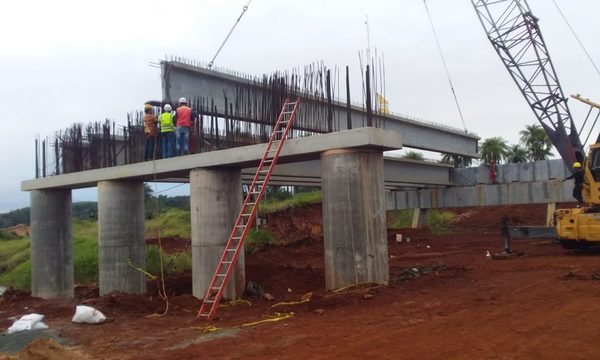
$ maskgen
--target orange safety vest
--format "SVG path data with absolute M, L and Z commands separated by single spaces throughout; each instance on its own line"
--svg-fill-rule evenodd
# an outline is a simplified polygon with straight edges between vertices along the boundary
M 183 126 L 187 127 L 191 127 L 191 125 L 192 109 L 186 106 L 182 106 L 176 109 L 177 120 L 176 121 L 176 126 L 179 127 Z

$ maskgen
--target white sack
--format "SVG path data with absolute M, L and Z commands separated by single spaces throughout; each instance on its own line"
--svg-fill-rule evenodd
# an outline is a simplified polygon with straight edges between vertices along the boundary
M 29 314 L 23 316 L 13 323 L 13 325 L 7 329 L 6 333 L 9 334 L 18 333 L 18 332 L 34 330 L 41 330 L 49 328 L 45 323 L 41 322 L 45 315 L 37 314 Z
M 99 311 L 91 307 L 83 305 L 79 305 L 76 307 L 76 311 L 72 319 L 72 322 L 79 323 L 96 324 L 103 323 L 106 319 L 105 315 Z

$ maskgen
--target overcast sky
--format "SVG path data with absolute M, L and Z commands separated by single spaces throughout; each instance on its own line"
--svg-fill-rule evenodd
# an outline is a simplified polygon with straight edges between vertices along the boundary
M 20 191 L 20 181 L 34 177 L 34 140 L 36 136 L 46 137 L 77 122 L 101 121 L 108 117 L 122 123 L 127 112 L 141 107 L 146 99 L 160 99 L 160 72 L 147 64 L 170 54 L 209 62 L 248 0 L 208 1 L 27 1 L 0 2 L 0 101 L 3 125 L 0 131 L 3 170 L 0 179 L 0 213 L 29 205 L 29 195 Z M 365 16 L 369 15 L 371 47 L 385 54 L 387 95 L 392 111 L 456 127 L 462 127 L 435 44 L 422 0 L 354 1 L 312 1 L 254 0 L 215 63 L 219 66 L 255 75 L 296 67 L 322 60 L 330 67 L 348 65 L 358 74 L 358 51 L 367 47 Z M 518 130 L 537 121 L 488 41 L 469 0 L 427 0 L 463 112 L 467 128 L 481 137 L 502 136 L 511 143 L 518 142 Z M 600 101 L 600 78 L 575 41 L 551 0 L 528 0 L 532 10 L 541 20 L 540 25 L 565 93 L 579 93 Z M 600 46 L 598 42 L 600 0 L 556 0 L 595 61 L 600 61 Z M 573 100 L 570 104 L 575 120 L 581 123 L 588 109 Z M 93 190 L 83 195 L 74 194 L 74 200 L 89 197 Z

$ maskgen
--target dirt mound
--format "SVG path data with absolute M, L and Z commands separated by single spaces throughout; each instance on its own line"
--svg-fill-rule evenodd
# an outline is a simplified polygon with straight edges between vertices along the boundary
M 278 241 L 282 244 L 286 244 L 303 243 L 313 241 L 318 241 L 322 242 L 323 237 L 322 220 L 322 208 L 320 204 L 290 209 L 276 213 L 267 215 L 265 227 L 273 233 Z
M 9 356 L 4 359 L 35 360 L 69 360 L 92 359 L 94 358 L 78 350 L 68 349 L 59 344 L 55 341 L 51 339 L 36 339 L 29 344 L 19 352 L 18 356 Z
M 31 229 L 29 225 L 25 224 L 20 224 L 9 227 L 0 229 L 2 231 L 4 231 L 8 233 L 13 233 L 17 235 L 18 236 L 23 237 L 30 236 L 31 232 Z
M 449 222 L 453 227 L 472 228 L 500 228 L 500 221 L 504 215 L 508 215 L 510 225 L 515 226 L 522 226 L 526 225 L 533 226 L 544 226 L 546 222 L 546 204 L 527 204 L 529 205 L 512 206 L 508 205 L 498 206 L 450 208 L 442 210 L 453 212 L 457 216 Z
M 101 311 L 106 315 L 116 317 L 123 313 L 138 314 L 143 314 L 160 313 L 164 311 L 164 303 L 159 297 L 149 297 L 145 295 L 137 294 L 129 294 L 115 291 L 97 298 L 87 300 L 83 303 L 94 307 Z

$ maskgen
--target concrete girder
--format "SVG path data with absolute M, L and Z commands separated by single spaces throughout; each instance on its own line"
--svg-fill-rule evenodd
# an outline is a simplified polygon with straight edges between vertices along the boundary
M 175 100 L 181 97 L 190 97 L 199 96 L 213 99 L 218 113 L 225 113 L 225 96 L 231 101 L 235 98 L 239 86 L 252 86 L 253 82 L 244 78 L 177 62 L 161 62 L 162 75 L 163 99 Z M 378 114 L 373 116 L 374 123 L 380 123 L 387 129 L 402 134 L 405 147 L 462 155 L 472 157 L 477 157 L 477 146 L 479 137 L 460 130 L 399 116 Z M 339 124 L 340 129 L 347 129 L 347 105 L 334 100 L 333 120 Z M 358 128 L 366 126 L 366 110 L 352 105 L 351 110 L 352 128 Z M 308 98 L 303 98 L 302 102 L 314 102 L 324 107 L 328 105 Z

